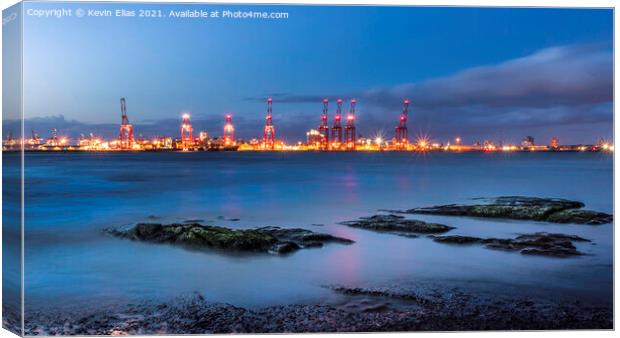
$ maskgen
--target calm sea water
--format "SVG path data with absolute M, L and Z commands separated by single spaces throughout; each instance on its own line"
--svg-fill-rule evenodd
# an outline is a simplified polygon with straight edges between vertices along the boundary
M 557 197 L 583 201 L 587 208 L 611 213 L 613 209 L 613 160 L 611 155 L 591 153 L 447 154 L 373 153 L 82 153 L 60 154 L 28 153 L 25 166 L 26 220 L 25 281 L 27 310 L 44 305 L 56 307 L 166 299 L 196 291 L 209 300 L 249 307 L 291 303 L 330 301 L 332 294 L 324 284 L 373 285 L 418 280 L 491 283 L 528 293 L 533 291 L 577 295 L 593 300 L 612 302 L 612 278 L 613 226 L 562 225 L 520 221 L 424 216 L 411 216 L 457 226 L 450 234 L 503 237 L 539 231 L 575 234 L 592 240 L 594 244 L 578 243 L 578 248 L 589 255 L 566 259 L 526 256 L 474 246 L 458 247 L 436 243 L 425 237 L 414 239 L 350 228 L 336 223 L 374 214 L 379 209 L 401 209 L 447 203 L 466 202 L 471 198 L 510 195 Z M 206 223 L 239 228 L 272 225 L 304 228 L 354 239 L 355 245 L 332 244 L 320 249 L 302 250 L 288 256 L 229 254 L 212 251 L 191 251 L 172 246 L 147 244 L 112 238 L 102 233 L 102 229 L 148 221 L 151 216 L 163 222 L 203 219 Z M 18 175 L 19 170 L 7 170 L 5 175 Z

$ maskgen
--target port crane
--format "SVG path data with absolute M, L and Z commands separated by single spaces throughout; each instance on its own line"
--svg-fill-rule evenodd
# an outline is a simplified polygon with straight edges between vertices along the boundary
M 127 115 L 126 100 L 124 97 L 120 99 L 122 120 L 120 127 L 120 137 L 119 135 L 120 143 L 120 149 L 131 149 L 133 145 L 134 140 L 133 129 L 133 125 L 130 124 Z
M 273 150 L 275 146 L 275 128 L 273 124 L 272 111 L 272 104 L 273 100 L 270 96 L 267 100 L 267 109 L 266 120 L 264 128 L 263 143 L 263 148 Z
M 225 123 L 223 129 L 223 134 L 224 144 L 228 146 L 234 144 L 234 126 L 232 122 L 232 115 L 228 113 L 225 117 Z
M 328 100 L 326 97 L 323 101 L 323 109 L 321 117 L 321 121 L 320 125 L 318 129 L 319 133 L 321 136 L 320 145 L 322 150 L 327 150 L 329 147 L 329 139 L 330 141 L 329 132 L 330 129 L 328 123 Z
M 407 126 L 408 113 L 409 105 L 409 99 L 404 99 L 403 102 L 403 106 L 398 125 L 395 129 L 395 141 L 397 148 L 401 149 L 405 149 L 408 143 Z
M 334 116 L 334 120 L 333 125 L 331 131 L 331 148 L 339 148 L 342 143 L 342 128 L 341 124 L 342 114 L 342 108 L 343 100 L 338 98 L 337 103 L 337 107 L 336 112 Z
M 190 116 L 188 113 L 184 113 L 182 117 L 182 122 L 180 131 L 181 133 L 181 142 L 183 146 L 183 149 L 187 149 L 191 146 L 192 146 L 194 141 L 193 134 L 193 127 L 190 120 Z
M 354 150 L 356 146 L 356 136 L 355 115 L 356 99 L 350 99 L 350 110 L 347 117 L 346 125 L 344 129 L 344 133 L 346 149 Z

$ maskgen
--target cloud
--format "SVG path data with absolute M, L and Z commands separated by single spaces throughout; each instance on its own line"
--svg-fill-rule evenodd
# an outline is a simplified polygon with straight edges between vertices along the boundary
M 553 124 L 561 132 L 568 126 L 591 124 L 597 127 L 590 132 L 611 134 L 613 114 L 613 54 L 610 48 L 599 45 L 569 45 L 543 49 L 526 56 L 491 65 L 469 68 L 451 75 L 422 81 L 382 87 L 377 87 L 355 92 L 340 93 L 340 97 L 355 97 L 364 111 L 364 123 L 388 129 L 385 117 L 396 114 L 403 99 L 408 97 L 411 101 L 411 122 L 439 136 L 447 136 L 451 133 L 493 133 L 492 128 L 529 128 L 540 129 L 542 124 Z M 319 95 L 303 94 L 285 94 L 277 98 L 277 102 L 296 103 L 320 102 L 323 97 Z
M 423 82 L 367 91 L 362 96 L 379 104 L 386 99 L 398 99 L 409 96 L 419 107 L 434 109 L 469 106 L 502 107 L 548 107 L 564 105 L 594 104 L 611 101 L 613 97 L 613 59 L 611 51 L 590 46 L 566 46 L 543 49 L 531 55 L 494 65 L 471 68 L 450 76 L 428 80 Z
M 475 106 L 498 107 L 547 107 L 563 105 L 593 104 L 612 101 L 613 95 L 613 55 L 611 50 L 595 45 L 573 45 L 547 48 L 526 56 L 497 64 L 470 68 L 449 76 L 435 78 L 419 82 L 373 88 L 363 91 L 347 93 L 341 93 L 343 97 L 356 97 L 361 102 L 381 107 L 393 107 L 395 101 L 399 102 L 404 98 L 409 98 L 416 107 L 428 109 L 443 109 L 452 107 Z M 323 97 L 318 95 L 305 95 L 281 94 L 277 97 L 279 102 L 320 102 Z

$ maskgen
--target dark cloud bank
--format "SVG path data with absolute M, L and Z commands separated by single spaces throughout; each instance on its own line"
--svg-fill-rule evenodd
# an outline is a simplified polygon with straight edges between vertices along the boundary
M 358 98 L 360 134 L 373 135 L 379 130 L 391 138 L 403 97 L 411 99 L 410 134 L 430 134 L 434 139 L 445 140 L 457 135 L 474 140 L 492 139 L 500 141 L 517 142 L 525 135 L 534 135 L 542 142 L 555 135 L 566 143 L 594 142 L 599 137 L 611 138 L 613 131 L 613 54 L 610 47 L 596 45 L 575 45 L 547 48 L 526 56 L 497 64 L 471 68 L 449 76 L 429 79 L 424 81 L 338 94 L 344 98 Z M 280 93 L 272 96 L 280 109 L 274 109 L 274 119 L 280 135 L 291 141 L 302 139 L 306 130 L 317 126 L 323 95 Z M 76 138 L 81 132 L 92 132 L 109 137 L 115 136 L 118 124 L 89 125 L 56 117 L 29 119 L 25 127 L 45 131 L 55 127 Z M 175 119 L 164 119 L 136 125 L 137 132 L 146 135 L 177 134 L 179 121 Z M 238 135 L 245 138 L 260 136 L 259 131 L 265 119 L 257 113 L 255 117 L 235 117 Z M 221 134 L 222 118 L 194 116 L 194 125 L 215 135 Z M 296 111 L 295 104 L 317 104 L 313 111 Z

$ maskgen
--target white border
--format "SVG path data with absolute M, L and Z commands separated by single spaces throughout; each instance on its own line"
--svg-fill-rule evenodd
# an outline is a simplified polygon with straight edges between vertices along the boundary
M 248 0 L 226 1 L 219 0 L 201 1 L 159 0 L 135 0 L 131 2 L 182 3 L 186 2 L 201 3 L 240 3 L 255 4 L 268 3 L 273 4 L 344 5 L 353 5 L 436 6 L 465 6 L 474 7 L 478 6 L 491 7 L 576 7 L 599 8 L 615 8 L 617 1 L 603 0 L 592 0 L 588 1 L 570 0 L 457 0 L 434 1 L 430 0 L 389 0 L 385 1 L 373 0 L 258 0 Z M 507 331 L 501 332 L 488 332 L 472 331 L 474 332 L 428 333 L 414 332 L 392 333 L 379 333 L 371 335 L 378 337 L 401 337 L 405 335 L 415 335 L 420 338 L 429 336 L 440 337 L 451 335 L 457 335 L 461 337 L 476 337 L 480 336 L 493 337 L 513 337 L 523 334 L 533 337 L 543 336 L 550 337 L 598 337 L 615 335 L 614 331 L 549 331 L 527 332 L 520 331 L 512 332 Z M 617 281 L 615 263 L 618 257 L 618 253 L 615 249 L 615 243 L 618 243 L 618 233 L 614 230 L 614 282 Z M 289 334 L 280 334 L 278 335 L 244 335 L 244 337 L 293 337 Z M 0 0 L 1 8 L 5 9 L 18 2 L 13 0 Z M 615 306 L 618 302 L 618 295 L 615 291 L 614 284 L 614 324 L 618 319 L 618 314 Z M 619 169 L 614 166 L 614 196 L 618 194 L 619 189 L 615 179 Z M 617 27 L 614 14 L 614 47 L 618 42 Z M 5 330 L 0 330 L 0 338 L 16 336 Z M 615 100 L 618 88 L 614 85 L 614 117 L 618 104 Z M 337 338 L 343 334 L 323 334 L 319 336 L 327 338 Z M 620 121 L 614 118 L 614 141 L 615 143 L 615 131 L 619 127 Z M 347 337 L 361 337 L 369 334 L 359 333 L 350 333 Z M 617 215 L 618 201 L 614 199 L 614 215 Z M 617 82 L 618 76 L 614 68 L 614 84 Z M 105 2 L 129 2 L 120 0 L 109 0 Z M 187 337 L 187 335 L 179 336 L 155 336 L 158 337 Z M 74 0 L 66 0 L 62 2 L 81 2 Z M 617 159 L 617 151 L 614 155 L 614 164 Z M 308 336 L 317 336 L 320 334 L 304 334 Z M 614 51 L 614 66 L 617 57 Z M 215 336 L 231 336 L 229 335 L 211 335 Z M 84 1 L 88 2 L 98 2 L 96 1 Z M 2 88 L 0 83 L 0 93 Z M 0 156 L 0 166 L 2 161 Z M 0 130 L 0 139 L 2 138 Z

